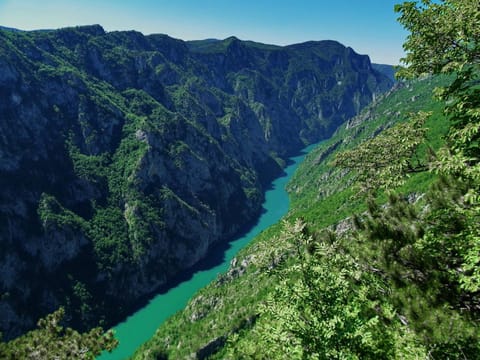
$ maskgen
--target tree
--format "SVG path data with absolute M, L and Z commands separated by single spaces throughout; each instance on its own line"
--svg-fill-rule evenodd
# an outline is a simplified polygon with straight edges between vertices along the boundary
M 260 308 L 261 317 L 254 331 L 257 335 L 255 344 L 241 344 L 255 350 L 248 354 L 243 354 L 240 358 L 312 359 L 366 359 L 393 358 L 395 354 L 393 332 L 389 331 L 388 325 L 397 322 L 395 315 L 390 306 L 382 300 L 382 282 L 373 273 L 360 268 L 353 258 L 342 251 L 333 237 L 328 236 L 323 240 L 317 241 L 309 234 L 304 222 L 298 219 L 292 224 L 286 222 L 281 237 L 282 241 L 287 241 L 296 255 L 294 263 L 278 270 L 279 282 L 267 301 Z
M 448 204 L 448 211 L 453 218 L 461 218 L 463 224 L 454 234 L 443 232 L 449 239 L 455 236 L 456 252 L 461 259 L 459 276 L 463 289 L 473 294 L 480 291 L 480 7 L 477 0 L 444 0 L 438 3 L 427 0 L 419 2 L 406 2 L 394 8 L 400 15 L 399 20 L 410 33 L 404 45 L 407 54 L 403 61 L 407 66 L 401 70 L 400 75 L 406 77 L 418 76 L 424 74 L 454 74 L 454 79 L 448 87 L 436 90 L 436 95 L 446 103 L 445 111 L 452 121 L 446 145 L 439 153 L 437 159 L 430 164 L 432 170 L 445 178 L 449 178 L 448 185 L 464 190 L 457 200 Z M 442 226 L 438 223 L 430 228 L 433 238 L 438 239 L 442 232 L 437 231 Z M 446 208 L 437 208 L 437 213 L 446 212 Z M 437 187 L 437 198 L 441 196 L 441 191 Z M 444 192 L 449 192 L 449 188 L 444 188 Z
M 424 344 L 432 358 L 477 358 L 480 351 L 478 321 L 480 317 L 480 8 L 478 0 L 448 0 L 438 1 L 422 0 L 405 2 L 394 9 L 400 14 L 399 20 L 410 33 L 404 45 L 406 57 L 402 60 L 406 66 L 397 73 L 404 78 L 448 74 L 453 79 L 447 87 L 436 89 L 434 95 L 443 102 L 450 124 L 445 146 L 430 159 L 426 159 L 429 170 L 440 176 L 419 204 L 412 204 L 406 201 L 407 196 L 390 195 L 390 202 L 384 206 L 379 206 L 370 200 L 369 211 L 357 220 L 359 227 L 358 238 L 364 238 L 377 253 L 374 265 L 389 279 L 393 292 L 390 298 L 395 307 Z M 413 117 L 410 124 L 402 124 L 362 144 L 358 148 L 337 156 L 336 166 L 359 169 L 359 179 L 369 188 L 380 186 L 392 191 L 398 182 L 395 176 L 407 175 L 411 163 L 416 161 L 415 150 L 420 138 L 403 134 L 402 129 L 414 129 L 418 119 Z M 384 143 L 401 148 L 384 147 Z M 366 162 L 368 169 L 361 169 Z
M 402 61 L 406 66 L 399 75 L 406 77 L 413 77 L 426 74 L 452 73 L 461 70 L 466 66 L 477 64 L 480 60 L 479 46 L 480 32 L 480 9 L 476 0 L 443 0 L 435 2 L 431 0 L 422 0 L 420 1 L 408 1 L 395 6 L 395 11 L 400 14 L 399 21 L 410 33 L 404 45 L 406 56 Z
M 64 328 L 60 324 L 65 314 L 64 308 L 60 309 L 44 318 L 39 320 L 37 329 L 7 343 L 0 343 L 0 358 L 13 360 L 22 359 L 28 360 L 65 359 L 94 359 L 104 350 L 111 351 L 118 345 L 118 341 L 114 338 L 112 330 L 106 333 L 100 328 L 94 328 L 87 333 L 81 334 L 70 328 Z
M 457 161 L 463 162 L 464 166 L 471 167 L 478 164 L 480 152 L 479 146 L 480 132 L 480 10 L 477 0 L 444 0 L 439 3 L 434 3 L 430 0 L 423 0 L 419 3 L 410 1 L 396 6 L 395 10 L 400 13 L 399 21 L 410 33 L 404 45 L 406 56 L 402 60 L 406 66 L 398 72 L 399 76 L 407 78 L 429 74 L 455 74 L 455 79 L 448 87 L 437 90 L 437 95 L 447 103 L 446 112 L 451 116 L 452 124 L 448 140 L 448 149 Z M 442 169 L 452 173 L 451 167 L 439 165 Z M 478 169 L 475 175 L 465 169 L 462 171 L 478 177 Z
M 411 121 L 398 124 L 393 127 L 386 130 L 377 136 L 364 142 L 362 146 L 337 154 L 332 166 L 343 167 L 354 171 L 362 193 L 369 193 L 374 192 L 378 189 L 389 189 L 401 185 L 406 177 L 413 173 L 427 170 L 426 162 L 416 156 L 417 147 L 424 142 L 426 130 L 423 126 L 426 119 L 430 114 L 425 112 L 420 112 L 412 117 Z

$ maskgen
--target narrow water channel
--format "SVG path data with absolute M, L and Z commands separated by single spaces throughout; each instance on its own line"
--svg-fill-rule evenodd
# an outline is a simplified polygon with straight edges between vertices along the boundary
M 284 170 L 285 174 L 275 180 L 265 194 L 264 211 L 256 224 L 243 236 L 230 242 L 228 248 L 223 255 L 223 262 L 206 270 L 200 270 L 194 273 L 189 280 L 182 282 L 167 291 L 156 296 L 140 309 L 114 328 L 116 336 L 120 343 L 118 347 L 111 353 L 104 353 L 97 360 L 123 360 L 131 356 L 140 345 L 152 337 L 156 329 L 169 317 L 186 306 L 189 299 L 200 289 L 212 281 L 221 273 L 226 272 L 233 257 L 255 237 L 264 230 L 277 222 L 289 211 L 289 198 L 285 188 L 297 167 L 314 145 L 312 145 L 303 150 L 301 155 L 291 158 L 292 163 Z

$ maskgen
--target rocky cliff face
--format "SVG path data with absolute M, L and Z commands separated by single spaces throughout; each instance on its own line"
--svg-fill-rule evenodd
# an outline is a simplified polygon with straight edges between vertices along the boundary
M 106 326 L 122 315 L 139 299 L 157 289 L 175 275 L 194 264 L 206 254 L 210 245 L 229 237 L 261 212 L 262 186 L 281 172 L 281 161 L 308 143 L 327 137 L 337 126 L 391 86 L 387 78 L 372 69 L 369 59 L 333 41 L 307 43 L 285 47 L 268 46 L 231 38 L 221 41 L 188 43 L 161 35 L 144 36 L 136 32 L 105 32 L 99 25 L 38 32 L 0 31 L 0 329 L 8 339 L 33 326 L 37 318 L 61 305 L 66 305 L 72 324 L 87 327 L 102 321 Z

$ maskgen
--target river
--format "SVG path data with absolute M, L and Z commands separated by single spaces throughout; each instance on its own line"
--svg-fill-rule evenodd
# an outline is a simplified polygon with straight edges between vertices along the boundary
M 192 274 L 190 278 L 165 292 L 154 297 L 142 308 L 127 318 L 124 322 L 120 323 L 114 328 L 116 336 L 120 343 L 118 347 L 111 353 L 104 353 L 96 360 L 123 360 L 131 356 L 138 347 L 153 336 L 156 329 L 169 317 L 186 306 L 189 299 L 200 289 L 216 278 L 219 274 L 227 271 L 232 258 L 255 237 L 268 227 L 276 223 L 289 211 L 289 198 L 285 188 L 296 169 L 307 153 L 312 149 L 314 144 L 303 150 L 301 155 L 291 158 L 291 164 L 284 169 L 284 175 L 273 181 L 270 188 L 265 193 L 264 211 L 255 225 L 244 235 L 230 242 L 227 249 L 223 251 L 223 258 L 221 263 L 205 270 L 199 270 Z M 218 253 L 212 255 L 218 257 Z M 203 263 L 208 263 L 208 259 Z

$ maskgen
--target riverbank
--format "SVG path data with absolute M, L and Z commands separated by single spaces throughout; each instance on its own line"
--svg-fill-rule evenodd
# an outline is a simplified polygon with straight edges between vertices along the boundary
M 268 227 L 276 223 L 289 211 L 289 198 L 285 188 L 298 166 L 308 153 L 315 145 L 311 145 L 302 151 L 301 155 L 291 158 L 291 163 L 286 167 L 283 175 L 272 182 L 271 187 L 265 192 L 264 210 L 258 221 L 246 234 L 227 244 L 214 249 L 209 256 L 196 266 L 197 271 L 191 274 L 190 278 L 171 288 L 167 291 L 156 296 L 143 307 L 114 328 L 116 336 L 120 343 L 113 353 L 105 353 L 97 360 L 122 360 L 127 358 L 144 342 L 151 338 L 159 326 L 169 317 L 186 306 L 189 299 L 200 289 L 215 279 L 218 275 L 227 271 L 233 257 L 254 238 Z M 208 268 L 209 263 L 218 264 Z M 223 256 L 221 263 L 217 260 Z

